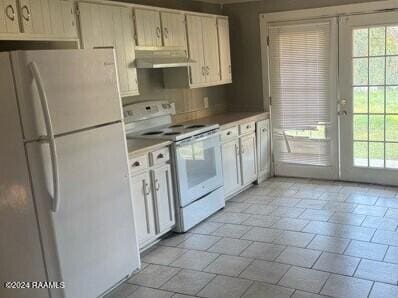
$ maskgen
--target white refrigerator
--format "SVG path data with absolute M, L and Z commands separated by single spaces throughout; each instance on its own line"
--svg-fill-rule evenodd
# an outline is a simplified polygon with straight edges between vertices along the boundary
M 140 266 L 139 253 L 136 237 L 129 177 L 128 158 L 113 49 L 98 49 L 94 50 L 69 50 L 21 51 L 0 53 L 0 132 L 2 137 L 0 149 L 0 236 L 0 297 L 48 297 L 83 298 L 98 297 L 126 278 Z M 63 281 L 66 288 L 40 289 L 6 289 L 3 284 L 7 281 Z

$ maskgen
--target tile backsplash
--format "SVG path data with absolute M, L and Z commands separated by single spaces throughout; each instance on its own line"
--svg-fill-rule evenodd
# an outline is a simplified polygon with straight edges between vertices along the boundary
M 165 89 L 163 85 L 163 71 L 159 69 L 138 69 L 138 79 L 140 95 L 136 96 L 128 97 L 123 98 L 123 104 L 129 104 L 140 101 L 159 100 L 167 100 L 175 103 L 176 109 L 175 121 L 179 122 L 204 117 L 213 114 L 219 113 L 227 110 L 226 97 L 226 86 L 224 85 L 204 88 L 188 89 Z M 208 97 L 208 108 L 205 108 L 204 97 Z

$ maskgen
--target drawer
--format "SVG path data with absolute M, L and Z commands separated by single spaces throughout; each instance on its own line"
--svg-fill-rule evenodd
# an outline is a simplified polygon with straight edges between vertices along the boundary
M 130 164 L 130 168 L 132 173 L 135 173 L 148 168 L 149 167 L 148 156 L 147 154 L 139 156 L 131 158 L 130 158 L 129 162 Z
M 239 133 L 238 132 L 238 127 L 237 126 L 221 131 L 221 141 L 223 142 L 232 139 L 236 137 L 238 137 Z
M 168 147 L 151 152 L 150 154 L 150 158 L 151 166 L 164 163 L 170 160 L 170 152 Z
M 241 135 L 253 132 L 255 131 L 255 122 L 253 121 L 251 122 L 249 122 L 242 124 L 239 125 L 239 130 Z

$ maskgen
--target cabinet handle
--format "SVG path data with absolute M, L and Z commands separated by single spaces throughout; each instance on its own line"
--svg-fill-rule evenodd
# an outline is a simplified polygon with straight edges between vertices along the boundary
M 28 22 L 30 21 L 31 15 L 30 11 L 27 5 L 24 5 L 21 9 L 21 13 L 24 20 Z
M 171 189 L 171 183 L 169 179 L 170 174 L 168 170 L 166 172 L 167 193 L 168 193 L 169 213 L 170 222 L 171 221 L 173 221 L 173 217 L 172 208 L 174 208 L 172 200 L 172 195 L 170 191 Z
M 266 129 L 264 128 L 263 127 L 262 132 L 266 132 Z
M 157 159 L 161 159 L 165 157 L 164 156 L 161 152 L 159 155 L 158 153 Z
M 145 212 L 146 222 L 147 230 L 147 234 L 149 234 L 151 233 L 149 219 L 148 208 L 148 204 L 147 200 L 150 193 L 147 191 L 148 185 L 145 180 L 143 180 L 143 184 L 144 198 Z
M 206 75 L 205 71 L 205 67 L 203 65 L 202 68 L 202 76 L 205 76 Z
M 166 38 L 168 38 L 169 31 L 168 33 L 168 29 L 166 26 L 164 29 L 164 38 L 168 39 Z
M 145 193 L 148 197 L 150 195 L 151 191 L 148 183 L 145 183 Z
M 138 161 L 134 162 L 132 165 L 133 167 L 137 167 L 141 165 L 142 164 Z
M 160 27 L 156 27 L 156 34 L 157 38 L 160 38 L 161 36 L 161 31 Z
M 208 66 L 206 66 L 206 75 L 209 75 L 210 73 L 210 67 Z
M 247 130 L 248 129 L 252 127 L 249 125 L 246 126 Z
M 15 19 L 15 12 L 14 8 L 11 4 L 7 6 L 5 10 L 6 14 L 7 17 L 12 21 L 16 20 Z
M 159 191 L 160 187 L 160 185 L 157 178 L 156 180 L 155 178 L 155 190 L 158 191 Z
M 226 135 L 228 136 L 231 135 L 231 131 L 228 131 Z

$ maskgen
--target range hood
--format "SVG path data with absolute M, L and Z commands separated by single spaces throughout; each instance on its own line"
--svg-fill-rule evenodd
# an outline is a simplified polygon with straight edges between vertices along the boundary
M 150 51 L 144 50 L 146 51 L 136 51 L 136 55 L 135 64 L 136 68 L 143 68 L 148 69 L 163 68 L 184 67 L 188 67 L 192 63 L 197 62 L 187 57 L 186 51 L 180 51 L 160 50 Z

